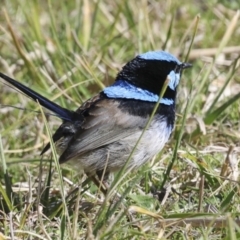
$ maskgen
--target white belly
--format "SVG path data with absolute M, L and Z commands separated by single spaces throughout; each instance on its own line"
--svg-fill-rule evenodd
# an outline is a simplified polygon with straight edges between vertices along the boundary
M 139 129 L 137 132 L 127 137 L 103 147 L 90 151 L 83 155 L 78 156 L 74 161 L 70 160 L 68 163 L 75 166 L 73 167 L 76 169 L 82 168 L 85 172 L 93 173 L 97 171 L 105 169 L 107 164 L 107 171 L 110 172 L 116 171 L 122 168 L 125 164 L 133 150 L 138 140 L 142 133 Z M 131 158 L 128 163 L 128 167 L 138 168 L 139 167 L 149 160 L 156 154 L 161 151 L 165 144 L 168 140 L 172 131 L 172 127 L 168 126 L 166 121 L 160 121 L 153 120 L 148 129 L 144 133 L 139 143 L 135 149 Z

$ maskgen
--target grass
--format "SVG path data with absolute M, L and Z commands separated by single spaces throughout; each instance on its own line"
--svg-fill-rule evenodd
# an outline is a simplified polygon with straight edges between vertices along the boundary
M 240 103 L 239 37 L 240 27 L 239 22 L 238 1 L 188 1 L 107 1 L 20 1 L 7 0 L 0 7 L 0 70 L 18 80 L 65 107 L 75 110 L 81 103 L 114 81 L 116 74 L 126 62 L 133 58 L 137 53 L 158 49 L 166 49 L 183 61 L 187 60 L 193 64 L 193 68 L 184 72 L 178 91 L 176 127 L 170 140 L 162 152 L 136 172 L 116 174 L 113 189 L 106 199 L 98 193 L 96 187 L 90 184 L 87 189 L 82 189 L 80 184 L 85 178 L 63 164 L 59 169 L 56 153 L 39 157 L 44 144 L 61 122 L 54 117 L 41 115 L 39 106 L 0 81 L 0 156 L 1 162 L 0 203 L 0 239 L 239 239 L 240 234 L 239 209 L 240 198 L 239 193 L 239 116 Z M 114 188 L 123 196 L 119 201 L 114 201 Z M 27 109 L 22 111 L 11 106 Z

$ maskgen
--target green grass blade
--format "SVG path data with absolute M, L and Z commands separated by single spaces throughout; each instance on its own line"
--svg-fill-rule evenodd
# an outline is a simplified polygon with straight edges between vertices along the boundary
M 240 98 L 240 93 L 237 94 L 231 98 L 219 107 L 211 112 L 204 118 L 204 122 L 209 125 L 213 123 L 224 111 Z

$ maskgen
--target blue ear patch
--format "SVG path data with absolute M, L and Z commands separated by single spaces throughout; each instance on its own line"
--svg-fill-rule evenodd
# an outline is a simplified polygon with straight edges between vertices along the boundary
M 107 97 L 112 98 L 131 99 L 152 102 L 158 102 L 159 100 L 159 96 L 146 90 L 144 90 L 133 85 L 123 80 L 119 80 L 114 83 L 114 84 L 110 86 L 105 88 L 103 91 L 107 96 Z M 171 105 L 174 103 L 173 99 L 169 99 L 163 98 L 159 102 L 166 105 Z
M 164 51 L 151 51 L 144 53 L 139 55 L 139 56 L 141 59 L 150 60 L 158 60 L 162 61 L 175 62 L 180 65 L 181 63 L 176 57 L 169 53 Z
M 177 87 L 179 83 L 180 79 L 180 73 L 176 73 L 173 71 L 171 71 L 168 76 L 169 82 L 168 87 L 169 85 L 169 89 L 170 87 L 173 91 L 176 90 Z

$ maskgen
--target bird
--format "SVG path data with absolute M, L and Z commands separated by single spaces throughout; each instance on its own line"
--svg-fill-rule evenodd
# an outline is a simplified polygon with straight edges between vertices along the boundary
M 182 62 L 178 60 L 175 56 L 165 51 L 159 50 L 155 51 L 149 51 L 138 55 L 124 65 L 117 75 L 113 84 L 106 87 L 96 95 L 85 102 L 76 110 L 70 110 L 62 107 L 41 95 L 19 82 L 0 72 L 0 77 L 8 83 L 12 85 L 33 100 L 52 112 L 63 121 L 52 137 L 58 155 L 60 164 L 65 163 L 72 165 L 75 169 L 83 171 L 98 185 L 101 178 L 104 172 L 106 179 L 110 173 L 117 171 L 124 167 L 134 169 L 139 167 L 151 159 L 162 150 L 164 146 L 169 139 L 174 127 L 177 89 L 183 70 L 192 66 L 190 63 Z M 50 142 L 42 150 L 41 155 L 50 150 Z M 156 104 L 159 104 L 151 120 L 149 120 Z M 160 97 L 160 94 L 167 82 L 165 91 Z M 135 146 L 140 136 L 142 136 L 137 146 Z

